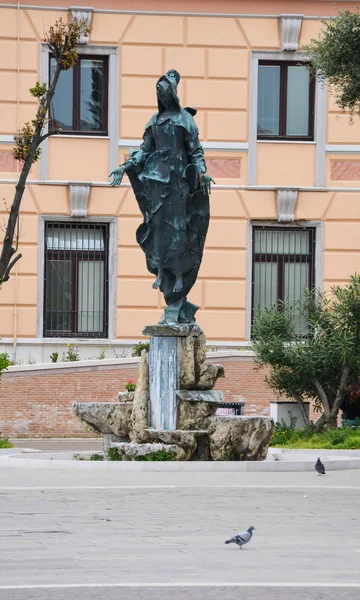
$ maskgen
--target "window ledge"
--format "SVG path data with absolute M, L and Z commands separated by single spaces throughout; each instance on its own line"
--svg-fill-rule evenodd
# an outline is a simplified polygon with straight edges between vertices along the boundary
M 257 143 L 263 143 L 270 144 L 268 143 L 283 144 L 304 144 L 308 145 L 310 144 L 315 145 L 317 141 L 311 140 L 277 140 L 273 139 L 265 140 L 261 140 L 257 139 Z
M 53 136 L 52 135 L 52 139 L 57 138 L 57 139 L 61 138 L 82 139 L 95 139 L 108 140 L 110 139 L 108 135 L 107 136 L 103 135 L 85 135 L 65 134 L 58 134 Z

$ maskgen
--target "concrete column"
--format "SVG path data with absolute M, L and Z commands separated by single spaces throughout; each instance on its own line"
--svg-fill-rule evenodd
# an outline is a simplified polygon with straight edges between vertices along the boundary
M 149 365 L 150 412 L 150 426 L 155 429 L 176 430 L 176 391 L 178 387 L 178 374 L 177 337 L 152 337 L 150 342 Z
M 159 325 L 145 327 L 143 333 L 150 336 L 149 369 L 150 417 L 150 427 L 155 429 L 176 430 L 177 400 L 177 391 L 180 386 L 181 360 L 182 354 L 182 338 L 190 336 L 198 336 L 201 331 L 197 325 Z

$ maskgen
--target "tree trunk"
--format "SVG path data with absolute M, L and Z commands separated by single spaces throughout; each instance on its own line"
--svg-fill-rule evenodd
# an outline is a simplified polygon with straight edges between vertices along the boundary
M 294 394 L 294 397 L 296 401 L 299 405 L 300 411 L 302 415 L 305 424 L 306 426 L 309 422 L 309 417 L 308 417 L 304 402 L 299 394 Z
M 343 370 L 339 386 L 334 403 L 331 409 L 331 414 L 337 418 L 338 413 L 343 403 L 346 390 L 351 369 L 349 364 L 345 364 Z
M 331 406 L 329 402 L 330 410 L 324 405 L 324 412 L 318 420 L 316 421 L 315 426 L 317 430 L 328 429 L 337 427 L 338 415 L 340 409 L 343 403 L 349 376 L 351 370 L 349 365 L 345 363 L 341 377 L 341 378 L 334 402 Z M 320 384 L 318 384 L 317 388 L 319 391 L 319 388 Z
M 311 375 L 311 380 L 319 398 L 321 403 L 322 403 L 325 415 L 330 415 L 331 411 L 331 408 L 329 400 L 321 384 L 318 379 L 312 376 Z
M 325 415 L 324 425 L 324 429 L 326 430 L 337 427 L 337 416 L 338 412 L 337 410 L 336 414 Z
M 32 163 L 33 157 L 36 151 L 37 145 L 34 139 L 28 155 L 24 163 L 16 189 L 14 200 L 11 207 L 1 254 L 0 259 L 0 284 L 8 280 L 10 271 L 9 267 L 13 266 L 15 262 L 11 265 L 10 261 L 16 251 L 13 245 L 15 230 L 19 213 L 20 206 L 24 191 L 26 182 Z
M 337 415 L 329 414 L 322 413 L 318 420 L 315 423 L 315 427 L 316 431 L 320 432 L 320 431 L 338 427 L 337 426 Z
M 318 420 L 315 423 L 315 427 L 316 431 L 320 431 L 323 430 L 325 423 L 325 415 L 326 414 L 322 413 Z
M 46 95 L 46 100 L 44 104 L 39 106 L 37 112 L 35 129 L 30 149 L 23 165 L 21 173 L 17 184 L 14 199 L 10 211 L 0 258 L 0 285 L 9 280 L 11 270 L 17 261 L 21 258 L 21 253 L 12 259 L 13 255 L 17 252 L 13 246 L 16 226 L 19 216 L 20 207 L 25 188 L 28 175 L 34 160 L 37 149 L 43 140 L 53 133 L 51 133 L 41 136 L 43 126 L 46 114 L 48 113 L 49 108 L 60 74 L 61 68 L 59 59 L 55 70 L 51 84 Z

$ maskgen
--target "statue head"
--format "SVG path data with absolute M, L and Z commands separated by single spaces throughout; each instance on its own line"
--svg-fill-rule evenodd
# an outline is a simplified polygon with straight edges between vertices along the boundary
M 160 77 L 156 85 L 156 90 L 158 99 L 158 103 L 159 113 L 168 108 L 174 103 L 179 109 L 180 105 L 181 104 L 177 95 L 177 86 L 180 80 L 180 74 L 175 70 L 171 69 L 164 75 Z

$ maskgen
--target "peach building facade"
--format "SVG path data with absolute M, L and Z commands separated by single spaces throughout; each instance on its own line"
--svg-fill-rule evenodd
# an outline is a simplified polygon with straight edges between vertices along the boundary
M 153 278 L 146 269 L 145 258 L 134 237 L 142 217 L 127 179 L 119 188 L 110 188 L 108 176 L 141 141 L 145 124 L 156 110 L 155 84 L 160 75 L 172 67 L 180 72 L 179 94 L 182 105 L 194 107 L 209 171 L 216 182 L 211 195 L 211 219 L 201 270 L 189 299 L 200 306 L 196 319 L 213 345 L 241 348 L 250 345 L 253 308 L 283 296 L 294 300 L 309 283 L 328 291 L 333 284 L 344 283 L 360 266 L 360 119 L 351 124 L 347 114 L 341 114 L 326 86 L 311 79 L 301 62 L 307 62 L 302 47 L 320 32 L 321 20 L 336 14 L 332 1 L 156 0 L 93 0 L 90 4 L 77 0 L 76 9 L 64 0 L 27 0 L 26 5 L 10 2 L 0 4 L 0 216 L 2 224 L 7 220 L 6 208 L 11 204 L 20 166 L 12 159 L 13 134 L 35 115 L 36 103 L 27 90 L 38 81 L 49 81 L 50 57 L 43 40 L 45 31 L 60 17 L 64 20 L 85 15 L 90 23 L 90 36 L 79 47 L 82 68 L 92 67 L 92 84 L 99 71 L 102 87 L 96 110 L 104 121 L 90 131 L 86 129 L 86 111 L 72 106 L 76 94 L 86 95 L 85 76 L 75 92 L 75 74 L 67 97 L 65 80 L 55 108 L 66 128 L 43 143 L 41 159 L 32 168 L 21 207 L 19 227 L 19 251 L 24 255 L 0 293 L 0 347 L 23 362 L 32 357 L 38 362 L 49 362 L 50 351 L 63 350 L 67 342 L 78 343 L 83 358 L 105 348 L 107 357 L 142 337 L 142 326 L 159 321 L 162 310 L 162 295 L 151 287 Z M 356 2 L 341 2 L 341 8 L 356 9 Z M 70 101 L 70 108 L 68 124 L 64 112 Z M 66 319 L 64 313 L 68 310 L 77 316 Z M 85 323 L 82 312 L 92 313 Z

